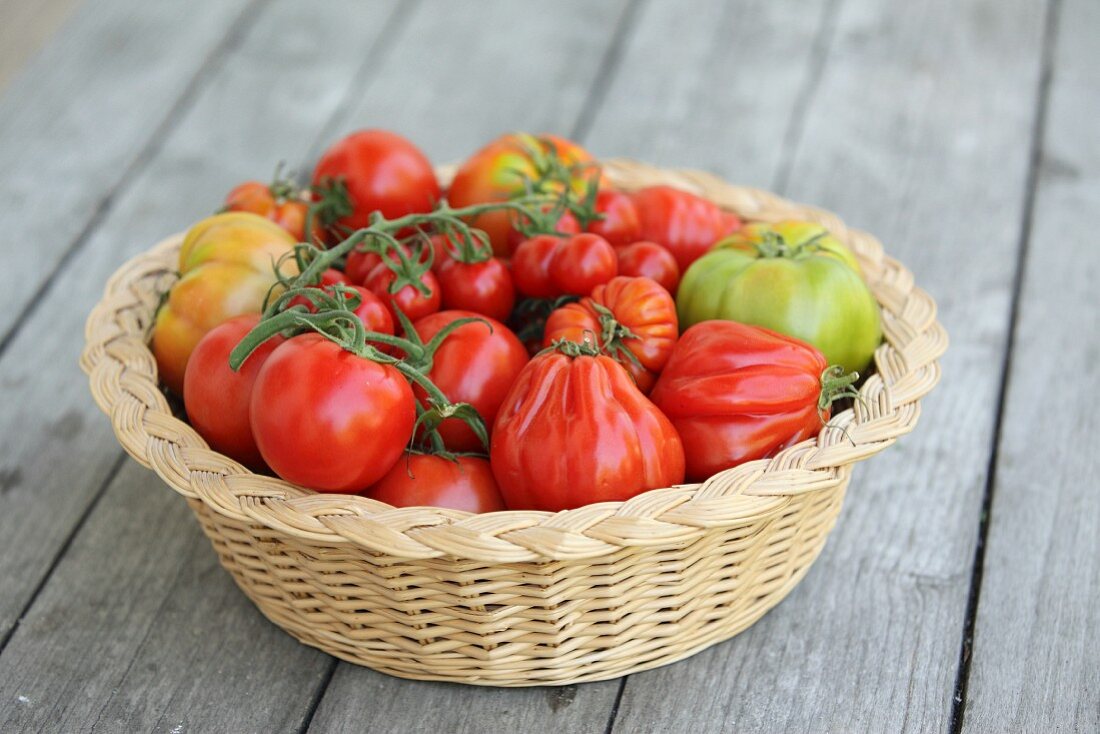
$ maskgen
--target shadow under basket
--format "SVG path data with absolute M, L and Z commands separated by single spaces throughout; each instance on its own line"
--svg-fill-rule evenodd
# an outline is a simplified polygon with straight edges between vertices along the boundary
M 882 311 L 884 342 L 875 355 L 875 372 L 860 387 L 861 401 L 833 418 L 820 434 L 769 459 L 745 463 L 698 484 L 653 490 L 625 502 L 601 503 L 561 513 L 510 511 L 478 515 L 436 508 L 397 508 L 363 497 L 313 493 L 272 477 L 258 475 L 211 449 L 191 427 L 174 415 L 159 385 L 147 338 L 161 294 L 173 283 L 181 236 L 174 236 L 128 262 L 110 279 L 103 299 L 89 315 L 82 363 L 96 401 L 109 416 L 122 447 L 187 499 L 225 568 L 266 617 L 299 640 L 346 660 L 400 677 L 500 686 L 557 685 L 612 678 L 679 660 L 746 629 L 789 593 L 819 554 L 838 516 L 853 464 L 881 451 L 917 424 L 920 400 L 936 385 L 947 336 L 935 315 L 935 303 L 869 234 L 848 228 L 834 215 L 757 190 L 733 186 L 703 172 L 661 169 L 616 159 L 604 164 L 610 182 L 625 191 L 662 183 L 692 191 L 749 220 L 805 219 L 820 222 L 854 251 Z

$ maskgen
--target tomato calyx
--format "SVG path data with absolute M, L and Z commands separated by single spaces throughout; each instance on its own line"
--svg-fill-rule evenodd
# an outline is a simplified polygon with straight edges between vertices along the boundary
M 581 298 L 576 295 L 568 294 L 552 298 L 543 298 L 531 297 L 521 300 L 516 307 L 509 322 L 513 327 L 518 338 L 525 343 L 532 341 L 542 343 L 546 322 L 550 314 L 555 310 L 567 304 L 577 302 Z
M 818 410 L 823 423 L 832 403 L 848 397 L 863 404 L 862 397 L 853 385 L 860 379 L 859 373 L 854 371 L 846 374 L 842 365 L 833 365 L 826 368 L 821 375 L 821 391 L 818 403 Z
M 641 368 L 641 363 L 637 356 L 625 345 L 625 340 L 641 338 L 618 320 L 610 309 L 594 301 L 590 301 L 587 305 L 596 312 L 601 329 L 599 346 L 602 351 L 621 363 L 625 360 Z
M 443 236 L 446 240 L 445 252 L 454 261 L 466 264 L 476 264 L 490 260 L 494 255 L 490 239 L 484 231 L 476 228 L 457 228 L 444 224 L 438 228 L 437 234 Z
M 306 232 L 311 232 L 315 222 L 323 229 L 331 231 L 337 228 L 336 222 L 352 214 L 354 210 L 346 184 L 342 179 L 323 179 L 310 189 L 311 203 L 306 215 Z
M 538 353 L 541 354 L 557 352 L 572 358 L 576 358 L 584 356 L 595 357 L 602 353 L 596 342 L 596 334 L 586 331 L 581 342 L 564 339 L 558 339 L 553 341 L 550 346 Z
M 765 232 L 760 242 L 753 243 L 758 255 L 762 258 L 776 258 L 803 259 L 820 250 L 819 241 L 828 236 L 828 232 L 824 230 L 805 240 L 794 244 L 788 242 L 784 236 L 777 232 Z
M 537 145 L 519 136 L 520 144 L 534 171 L 534 175 L 518 168 L 508 169 L 521 180 L 526 195 L 558 196 L 553 207 L 548 210 L 515 218 L 514 228 L 528 238 L 542 234 L 568 236 L 558 231 L 556 226 L 560 218 L 568 212 L 575 217 L 583 232 L 590 223 L 605 218 L 597 211 L 596 202 L 602 172 L 597 163 L 585 162 L 569 165 L 564 162 L 553 139 L 537 138 Z M 578 197 L 574 190 L 576 180 L 583 176 L 586 180 L 583 197 Z

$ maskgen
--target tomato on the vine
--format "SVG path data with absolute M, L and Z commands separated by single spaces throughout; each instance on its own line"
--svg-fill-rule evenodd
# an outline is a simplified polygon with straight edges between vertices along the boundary
M 429 212 L 441 198 L 440 188 L 429 160 L 413 143 L 397 134 L 381 130 L 362 130 L 353 133 L 336 142 L 323 153 L 314 170 L 313 181 L 318 185 L 342 180 L 353 212 L 336 223 L 351 230 L 367 226 L 371 213 L 378 211 L 389 220 L 417 212 Z
M 400 459 L 412 435 L 416 415 L 415 398 L 406 378 L 392 365 L 383 364 L 355 355 L 320 334 L 306 334 L 290 338 L 272 351 L 256 377 L 250 404 L 250 419 L 254 437 L 265 462 L 284 480 L 323 492 L 360 492 L 382 477 Z
M 554 135 L 535 136 L 525 133 L 513 133 L 496 139 L 475 153 L 460 166 L 453 179 L 448 194 L 450 205 L 457 207 L 507 200 L 525 194 L 529 184 L 548 193 L 559 193 L 567 187 L 577 200 L 583 200 L 593 175 L 599 175 L 593 158 L 576 143 Z M 495 254 L 506 258 L 510 253 L 509 236 L 515 217 L 513 213 L 505 211 L 482 213 L 471 221 L 471 225 L 488 233 Z M 568 183 L 548 179 L 563 170 Z
M 415 322 L 414 327 L 420 339 L 427 344 L 444 327 L 459 319 L 476 317 L 480 320 L 461 325 L 446 337 L 435 352 L 428 377 L 451 402 L 470 404 L 482 417 L 487 427 L 492 425 L 501 404 L 515 379 L 529 359 L 526 349 L 513 332 L 500 322 L 469 311 L 448 310 L 430 315 Z M 468 425 L 455 418 L 447 418 L 437 428 L 446 446 L 451 451 L 484 451 L 482 445 Z M 427 399 L 424 391 L 418 387 L 413 389 L 421 400 Z
M 667 249 L 653 242 L 639 241 L 618 249 L 617 252 L 620 275 L 651 278 L 671 293 L 675 293 L 680 280 L 680 270 L 676 260 Z
M 561 241 L 549 264 L 550 279 L 559 293 L 581 295 L 588 295 L 596 286 L 606 283 L 616 276 L 618 271 L 617 258 L 614 250 L 608 242 L 598 235 L 587 233 L 582 233 Z
M 544 232 L 548 234 L 567 235 L 579 234 L 581 230 L 580 224 L 576 217 L 569 211 L 564 211 L 552 225 L 552 231 Z M 519 245 L 529 237 L 514 227 L 508 231 L 508 251 L 514 254 Z M 550 206 L 545 206 L 542 210 L 547 211 Z
M 572 349 L 570 355 L 557 350 L 540 354 L 524 368 L 505 399 L 494 425 L 490 454 L 492 469 L 508 508 L 559 511 L 597 502 L 626 500 L 646 490 L 671 486 L 684 480 L 684 455 L 680 439 L 669 420 L 639 391 L 623 368 L 610 358 L 565 341 L 558 349 Z
M 387 335 L 395 335 L 394 321 L 389 309 L 383 301 L 376 295 L 362 286 L 352 285 L 345 285 L 343 291 L 347 300 L 357 297 L 359 302 L 352 310 L 362 323 L 366 330 Z M 289 301 L 288 306 L 300 305 L 304 306 L 311 312 L 316 312 L 316 307 L 306 296 L 298 296 Z M 329 295 L 335 295 L 335 289 L 329 285 L 321 289 Z M 375 344 L 380 351 L 386 352 L 390 351 L 389 345 Z
M 327 268 L 321 275 L 321 279 L 319 284 L 321 287 L 339 284 L 350 285 L 351 281 L 347 275 L 343 272 L 334 268 Z
M 299 242 L 305 241 L 305 229 L 313 199 L 309 190 L 297 187 L 292 181 L 277 179 L 270 185 L 259 181 L 246 181 L 236 186 L 227 194 L 224 204 L 224 211 L 243 212 L 250 212 L 269 219 L 284 229 Z M 312 226 L 312 242 L 322 243 L 325 239 L 324 223 L 316 216 Z
M 370 488 L 368 497 L 398 507 L 432 506 L 477 513 L 500 511 L 505 507 L 488 460 L 480 457 L 461 455 L 451 458 L 435 455 L 413 453 L 405 460 L 398 460 L 390 471 Z
M 656 242 L 669 250 L 676 259 L 681 271 L 708 251 L 715 242 L 741 226 L 740 220 L 731 213 L 725 212 L 712 202 L 690 193 L 667 185 L 645 187 L 634 193 L 633 198 L 639 217 L 640 230 L 638 239 Z
M 441 302 L 441 291 L 438 279 L 428 268 L 414 268 L 414 272 L 407 276 L 399 276 L 387 262 L 379 262 L 369 274 L 364 283 L 365 287 L 381 299 L 388 309 L 395 324 L 399 324 L 400 320 L 396 313 L 396 309 L 400 309 L 411 322 L 440 310 Z
M 442 308 L 447 309 L 456 309 L 476 312 L 503 322 L 509 317 L 515 302 L 515 289 L 510 271 L 505 263 L 498 258 L 494 257 L 484 261 L 468 263 L 448 258 L 438 272 L 438 278 L 442 291 Z
M 229 353 L 260 320 L 260 314 L 248 314 L 228 320 L 205 334 L 192 352 L 184 374 L 183 391 L 184 404 L 190 423 L 212 448 L 253 469 L 262 469 L 264 463 L 252 434 L 249 416 L 250 400 L 257 374 L 273 350 L 284 340 L 278 335 L 256 349 L 236 372 L 229 367 Z
M 640 239 L 641 227 L 637 210 L 631 197 L 626 193 L 610 189 L 603 188 L 598 191 L 595 202 L 595 211 L 604 218 L 590 222 L 586 231 L 599 235 L 615 247 L 625 246 Z
M 619 276 L 593 289 L 591 296 L 556 309 L 547 319 L 544 335 L 544 348 L 561 339 L 581 343 L 587 340 L 621 363 L 634 379 L 642 393 L 648 393 L 668 360 L 679 333 L 675 303 L 668 291 L 651 279 Z

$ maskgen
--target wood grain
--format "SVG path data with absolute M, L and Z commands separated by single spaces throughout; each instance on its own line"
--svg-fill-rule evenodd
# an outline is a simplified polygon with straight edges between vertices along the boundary
M 0 91 L 24 68 L 28 61 L 58 29 L 78 4 L 77 0 L 41 0 L 31 3 L 20 0 L 0 0 L 0 77 Z
M 77 368 L 83 317 L 101 295 L 104 280 L 126 258 L 217 207 L 226 189 L 243 178 L 268 176 L 279 156 L 302 159 L 318 128 L 331 116 L 354 78 L 371 37 L 356 25 L 338 22 L 353 14 L 366 27 L 381 32 L 394 5 L 372 5 L 366 10 L 353 1 L 326 3 L 324 13 L 288 0 L 279 0 L 245 33 L 240 46 L 219 67 L 171 132 L 67 267 L 58 276 L 0 361 L 0 396 L 14 407 L 0 415 L 0 462 L 5 480 L 0 500 L 0 612 L 4 633 L 10 630 L 90 504 L 111 475 L 121 453 L 86 391 L 86 382 Z M 141 539 L 122 539 L 114 552 L 148 557 L 157 545 Z M 0 679 L 10 674 L 9 660 L 18 658 L 22 638 L 15 634 L 0 660 Z M 139 594 L 142 586 L 122 584 L 92 587 L 102 597 Z M 109 561 L 100 555 L 69 555 L 64 562 L 96 567 Z M 189 511 L 180 503 L 171 505 L 178 516 L 192 522 Z M 335 47 L 309 64 L 323 43 L 333 43 Z M 64 653 L 80 659 L 83 646 L 76 644 Z M 314 84 L 318 73 L 330 80 L 325 87 Z M 70 622 L 78 628 L 85 621 L 79 614 Z M 57 660 L 36 659 L 41 666 L 56 664 Z M 117 672 L 105 667 L 99 670 L 105 678 Z M 84 633 L 94 638 L 98 631 L 86 626 Z M 2 699 L 0 710 L 16 700 Z M 50 696 L 36 692 L 43 705 Z M 170 671 L 171 656 L 162 663 Z M 33 607 L 26 620 L 36 619 Z
M 1031 2 L 882 2 L 842 3 L 821 74 L 793 148 L 787 194 L 834 210 L 852 224 L 872 231 L 932 289 L 954 344 L 943 361 L 944 381 L 929 398 L 919 429 L 889 451 L 858 468 L 841 517 L 817 566 L 784 603 L 740 637 L 683 663 L 629 678 L 614 731 L 941 731 L 948 728 L 975 542 L 990 451 L 1019 233 L 1018 209 L 1024 200 L 1039 61 L 1042 9 Z M 715 152 L 711 167 L 735 177 L 739 158 L 724 159 L 700 127 L 666 131 Z M 716 68 L 708 78 L 690 80 L 693 85 L 716 87 L 722 77 Z M 639 139 L 626 153 L 644 154 L 647 141 Z
M 1097 340 L 1100 306 L 1095 286 L 1100 278 L 1100 249 L 1095 244 L 1095 205 L 1100 197 L 1100 143 L 1095 124 L 1100 85 L 1096 40 L 1100 27 L 1100 6 L 1086 0 L 1065 0 L 1057 27 L 1053 70 L 1033 218 L 1002 426 L 964 723 L 966 731 L 1100 731 L 1100 501 L 1097 491 L 1100 462 L 1096 449 L 1100 425 L 1094 400 L 1100 393 L 1100 345 Z

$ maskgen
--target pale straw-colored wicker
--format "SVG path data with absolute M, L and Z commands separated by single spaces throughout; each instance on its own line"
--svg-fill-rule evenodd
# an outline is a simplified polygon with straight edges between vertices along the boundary
M 878 453 L 916 425 L 920 401 L 937 383 L 947 338 L 935 315 L 935 303 L 869 234 L 847 228 L 836 216 L 756 190 L 733 186 L 702 172 L 657 169 L 637 162 L 610 161 L 606 170 L 613 183 L 628 190 L 662 182 L 696 192 L 749 219 L 772 221 L 796 217 L 820 221 L 855 251 L 882 310 L 885 341 L 875 355 L 876 371 L 861 387 L 862 402 L 835 417 L 819 436 L 769 458 L 733 468 L 696 485 L 655 490 L 621 503 L 604 503 L 555 514 L 519 510 L 480 515 L 432 508 L 397 509 L 363 497 L 312 493 L 267 476 L 257 475 L 210 449 L 195 431 L 174 415 L 160 389 L 147 338 L 159 297 L 172 284 L 180 236 L 171 238 L 127 263 L 113 276 L 87 322 L 82 368 L 90 375 L 91 390 L 127 452 L 187 499 L 224 565 L 265 616 L 297 638 L 341 658 L 401 677 L 508 686 L 570 683 L 611 678 L 675 661 L 741 632 L 782 599 L 797 584 L 821 550 L 839 512 L 853 464 Z

